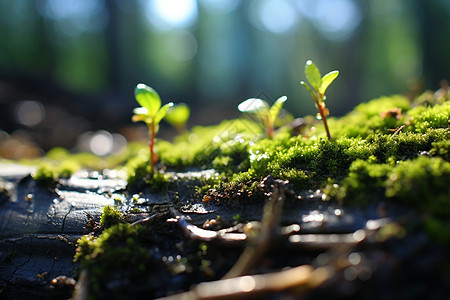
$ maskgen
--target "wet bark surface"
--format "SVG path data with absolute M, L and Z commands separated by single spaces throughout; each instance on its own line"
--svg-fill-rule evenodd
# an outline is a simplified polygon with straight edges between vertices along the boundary
M 77 239 L 94 228 L 104 205 L 117 205 L 125 213 L 129 223 L 143 225 L 150 229 L 145 246 L 151 258 L 147 263 L 145 276 L 133 282 L 124 270 L 115 270 L 94 296 L 98 298 L 156 298 L 174 294 L 184 299 L 259 298 L 279 299 L 303 297 L 307 299 L 336 298 L 398 299 L 443 298 L 448 291 L 450 284 L 449 260 L 446 256 L 448 248 L 432 241 L 423 230 L 417 230 L 418 222 L 414 213 L 403 208 L 380 204 L 367 207 L 350 208 L 323 201 L 321 191 L 292 192 L 286 184 L 267 177 L 261 184 L 265 189 L 267 196 L 265 201 L 242 204 L 206 203 L 192 200 L 182 176 L 195 178 L 196 174 L 177 174 L 180 183 L 175 182 L 175 189 L 165 193 L 153 194 L 144 192 L 137 197 L 127 193 L 125 180 L 85 172 L 78 174 L 52 188 L 39 187 L 29 174 L 34 169 L 16 165 L 2 166 L 0 175 L 0 298 L 24 299 L 28 298 L 83 299 L 91 294 L 89 273 L 79 273 L 79 265 L 73 262 Z M 140 212 L 132 212 L 137 207 Z
M 73 178 L 64 182 L 56 188 L 39 187 L 29 174 L 34 169 L 17 165 L 1 165 L 0 224 L 0 283 L 1 295 L 13 295 L 19 297 L 27 297 L 33 295 L 44 297 L 47 293 L 51 295 L 58 294 L 58 284 L 64 286 L 64 277 L 70 278 L 75 276 L 75 266 L 73 258 L 77 239 L 85 232 L 86 219 L 87 213 L 97 218 L 101 213 L 101 208 L 106 205 L 114 203 L 110 197 L 105 197 L 104 194 L 118 188 L 123 188 L 125 183 L 121 180 L 106 180 Z M 55 284 L 49 284 L 56 278 Z M 68 284 L 73 284 L 69 279 Z M 68 293 L 63 291 L 63 295 Z

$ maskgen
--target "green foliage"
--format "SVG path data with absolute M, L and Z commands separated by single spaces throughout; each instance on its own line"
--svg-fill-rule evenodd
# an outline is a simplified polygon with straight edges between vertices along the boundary
M 114 225 L 118 224 L 122 222 L 124 218 L 122 214 L 116 207 L 108 205 L 107 205 L 103 207 L 101 216 L 100 217 L 100 223 L 103 228 L 108 228 Z
M 149 135 L 150 143 L 149 141 L 150 155 L 149 161 L 150 167 L 150 172 L 154 172 L 155 163 L 159 160 L 154 147 L 157 132 L 159 131 L 159 124 L 166 115 L 168 110 L 174 103 L 171 102 L 161 107 L 161 100 L 157 92 L 150 87 L 140 82 L 136 87 L 134 92 L 136 101 L 142 106 L 134 109 L 134 114 L 132 118 L 132 122 L 144 121 L 148 127 L 149 131 Z
M 314 101 L 319 113 L 319 118 L 322 119 L 326 132 L 328 139 L 331 139 L 326 119 L 326 117 L 329 113 L 329 112 L 325 105 L 325 92 L 329 86 L 336 78 L 339 74 L 339 71 L 332 71 L 328 73 L 322 77 L 318 68 L 311 60 L 308 60 L 305 65 L 305 75 L 311 87 L 305 82 L 301 80 L 300 84 L 304 86 L 310 93 Z
M 322 77 L 318 68 L 311 60 L 308 60 L 305 65 L 305 74 L 307 79 L 309 83 L 312 87 L 312 89 L 304 82 L 302 80 L 301 84 L 304 85 L 311 94 L 313 98 L 316 98 L 321 101 L 324 101 L 324 94 L 329 85 L 330 85 L 339 74 L 339 71 L 332 71 L 328 73 Z
M 180 103 L 169 108 L 165 117 L 165 120 L 173 126 L 179 131 L 177 132 L 181 132 L 186 129 L 185 128 L 185 127 L 190 115 L 190 109 L 188 105 L 184 103 Z
M 274 130 L 275 123 L 278 115 L 284 103 L 288 99 L 285 95 L 276 100 L 274 104 L 271 107 L 266 101 L 256 98 L 251 98 L 244 101 L 238 105 L 239 111 L 244 112 L 255 114 L 262 122 L 266 128 L 267 135 L 269 138 L 273 138 Z

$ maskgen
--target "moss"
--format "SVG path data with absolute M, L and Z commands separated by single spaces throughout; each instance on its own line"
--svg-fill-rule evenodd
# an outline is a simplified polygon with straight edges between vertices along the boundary
M 258 123 L 244 119 L 226 120 L 216 125 L 203 127 L 197 126 L 175 138 L 173 142 L 158 140 L 156 145 L 160 158 L 159 170 L 177 170 L 214 168 L 220 175 L 207 179 L 196 180 L 194 186 L 198 199 L 208 198 L 245 200 L 246 196 L 259 194 L 257 184 L 267 175 L 289 181 L 296 191 L 327 186 L 328 196 L 349 202 L 370 202 L 386 198 L 407 204 L 406 198 L 412 197 L 409 203 L 420 208 L 424 202 L 433 212 L 443 205 L 440 196 L 433 201 L 427 196 L 438 190 L 448 192 L 441 182 L 446 173 L 446 166 L 449 161 L 449 121 L 450 101 L 423 101 L 423 95 L 413 102 L 402 96 L 380 97 L 359 105 L 350 113 L 340 118 L 329 118 L 329 125 L 333 140 L 326 140 L 323 125 L 319 122 L 305 124 L 302 136 L 291 136 L 288 127 L 282 129 L 271 139 L 264 138 L 264 129 Z M 147 188 L 154 192 L 164 192 L 172 187 L 170 179 L 165 171 L 151 173 L 148 164 L 148 150 L 145 144 L 131 144 L 124 152 L 111 158 L 99 159 L 86 154 L 70 155 L 67 150 L 55 149 L 47 154 L 47 165 L 38 170 L 36 177 L 43 182 L 52 182 L 62 176 L 68 176 L 82 166 L 90 168 L 127 162 L 125 168 L 128 172 L 128 188 L 140 191 Z M 418 201 L 419 196 L 428 200 Z M 435 171 L 422 172 L 428 168 Z M 426 186 L 420 183 L 422 177 L 422 182 L 428 182 Z M 361 196 L 363 192 L 369 196 Z
M 165 174 L 158 170 L 152 173 L 148 162 L 148 151 L 143 151 L 140 155 L 131 159 L 127 164 L 125 168 L 127 171 L 127 180 L 129 189 L 136 189 L 141 190 L 146 187 L 150 188 L 152 192 L 157 192 L 155 193 L 166 191 L 168 186 L 169 180 L 169 176 Z
M 294 138 L 289 141 L 284 142 L 285 145 L 293 145 L 289 147 L 276 147 L 267 152 L 263 152 L 261 144 L 258 144 L 250 150 L 250 158 L 251 166 L 256 174 L 263 176 L 270 174 L 275 177 L 290 181 L 298 188 L 307 188 L 308 185 L 319 185 L 324 180 L 329 177 L 341 177 L 347 174 L 350 163 L 359 158 L 366 158 L 370 156 L 370 151 L 365 141 L 359 138 L 355 139 L 351 139 L 343 137 L 336 140 L 306 140 L 299 138 Z
M 446 101 L 441 104 L 437 104 L 434 106 L 418 106 L 413 109 L 408 113 L 409 119 L 409 129 L 415 132 L 422 133 L 426 132 L 430 128 L 449 128 L 450 105 L 450 101 Z
M 41 164 L 37 169 L 32 175 L 33 178 L 39 186 L 49 187 L 53 187 L 56 185 L 57 181 L 57 176 L 53 168 L 53 167 L 48 164 Z
M 404 114 L 409 110 L 411 105 L 407 98 L 402 96 L 393 96 L 391 97 L 384 97 L 372 100 L 369 102 L 360 104 L 351 112 L 340 119 L 334 118 L 329 118 L 329 126 L 331 131 L 334 136 L 361 137 L 366 137 L 371 134 L 378 133 L 387 134 L 389 129 L 400 127 L 404 122 Z M 401 114 L 395 116 L 383 113 L 396 108 L 400 109 Z
M 438 156 L 441 157 L 447 161 L 450 161 L 450 139 L 446 139 L 448 140 L 444 140 L 433 142 L 432 145 L 432 149 L 430 150 L 430 154 L 434 156 Z
M 107 205 L 103 207 L 101 216 L 100 217 L 100 223 L 103 228 L 108 228 L 112 226 L 117 224 L 122 223 L 124 218 L 121 212 L 115 207 L 108 205 Z
M 448 181 L 450 177 L 450 163 L 438 157 L 428 157 L 422 156 L 415 159 L 383 164 L 360 160 L 355 161 L 350 167 L 349 175 L 342 181 L 340 186 L 335 186 L 333 192 L 330 188 L 329 194 L 339 195 L 340 198 L 348 203 L 367 203 L 381 199 L 389 199 L 395 202 L 417 207 L 434 215 L 446 215 L 450 214 L 450 201 L 448 197 L 449 192 Z
M 386 162 L 388 158 L 394 158 L 397 160 L 402 160 L 415 158 L 425 151 L 430 151 L 434 142 L 440 142 L 448 140 L 450 133 L 447 129 L 429 129 L 424 133 L 419 133 L 407 132 L 398 134 L 394 136 L 388 135 L 372 135 L 366 140 L 369 142 L 372 154 L 381 162 Z
M 241 119 L 226 120 L 217 125 L 205 127 L 195 126 L 191 131 L 181 135 L 176 138 L 173 143 L 160 140 L 157 145 L 161 161 L 168 167 L 178 170 L 182 170 L 188 167 L 194 166 L 202 168 L 210 168 L 217 157 L 227 157 L 228 162 L 227 169 L 237 168 L 243 163 L 244 165 L 239 168 L 243 169 L 245 166 L 246 155 L 248 145 L 258 137 L 263 131 L 261 127 L 256 123 L 249 120 Z M 221 165 L 216 162 L 216 165 Z
M 108 296 L 120 297 L 118 294 L 112 295 L 114 288 L 110 287 L 106 289 L 108 283 L 115 282 L 115 289 L 120 292 L 120 286 L 122 281 L 139 282 L 143 280 L 151 267 L 151 258 L 147 249 L 141 245 L 146 232 L 146 227 L 136 226 L 132 226 L 129 224 L 120 223 L 107 229 L 97 238 L 91 235 L 86 235 L 78 239 L 76 253 L 74 259 L 75 262 L 79 261 L 84 269 L 88 271 L 90 284 L 91 295 L 101 298 Z M 107 295 L 105 293 L 111 293 Z

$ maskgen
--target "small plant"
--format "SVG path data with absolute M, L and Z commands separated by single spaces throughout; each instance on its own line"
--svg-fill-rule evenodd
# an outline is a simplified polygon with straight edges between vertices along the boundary
M 158 160 L 158 156 L 155 150 L 156 135 L 159 129 L 159 124 L 166 115 L 168 110 L 174 104 L 171 102 L 161 107 L 161 101 L 160 97 L 156 91 L 150 87 L 140 82 L 136 87 L 134 92 L 136 100 L 141 106 L 133 110 L 134 114 L 132 118 L 133 122 L 143 121 L 147 124 L 149 131 L 149 144 L 150 154 L 149 161 L 151 174 L 154 172 L 155 164 Z
M 278 98 L 271 107 L 266 101 L 256 98 L 251 98 L 244 101 L 238 105 L 239 111 L 244 112 L 252 113 L 258 116 L 264 124 L 266 128 L 267 136 L 272 139 L 273 138 L 275 121 L 284 103 L 287 99 L 286 95 Z
M 328 87 L 334 80 L 339 74 L 339 71 L 332 71 L 328 73 L 322 77 L 318 68 L 311 60 L 308 60 L 305 65 L 305 73 L 307 80 L 311 86 L 311 88 L 306 82 L 302 81 L 299 83 L 304 86 L 308 90 L 312 96 L 315 102 L 315 104 L 319 112 L 318 119 L 322 120 L 325 128 L 328 139 L 332 139 L 327 124 L 326 117 L 329 113 L 329 111 L 325 105 L 325 98 L 326 100 L 325 92 Z
M 108 205 L 107 205 L 103 207 L 101 216 L 100 217 L 100 224 L 101 224 L 103 228 L 108 228 L 114 225 L 118 224 L 122 222 L 124 218 L 122 214 L 116 207 Z
M 190 109 L 188 105 L 184 103 L 180 103 L 169 108 L 165 117 L 165 120 L 175 128 L 179 133 L 183 132 L 186 128 L 186 124 L 189 118 L 190 114 Z

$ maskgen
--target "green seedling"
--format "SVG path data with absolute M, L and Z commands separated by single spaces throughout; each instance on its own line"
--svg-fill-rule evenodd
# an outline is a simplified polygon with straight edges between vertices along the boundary
M 326 100 L 325 92 L 328 87 L 340 73 L 336 70 L 328 73 L 322 77 L 318 68 L 311 60 L 308 60 L 305 65 L 305 74 L 310 86 L 302 80 L 300 83 L 302 85 L 309 91 L 313 98 L 316 106 L 318 110 L 318 119 L 322 120 L 325 128 L 328 139 L 332 139 L 327 124 L 326 117 L 329 113 L 329 111 L 325 105 L 325 98 Z
M 267 136 L 272 139 L 274 132 L 274 125 L 277 117 L 284 103 L 287 99 L 286 95 L 282 97 L 278 98 L 275 103 L 271 107 L 266 101 L 256 98 L 251 98 L 244 101 L 238 105 L 238 109 L 242 112 L 253 113 L 263 122 L 266 127 Z
M 184 103 L 180 103 L 169 108 L 165 117 L 165 120 L 174 127 L 176 128 L 176 129 L 179 133 L 183 132 L 186 128 L 186 124 L 189 118 L 190 114 L 190 109 L 188 105 Z
M 158 160 L 158 156 L 155 150 L 156 135 L 159 129 L 159 124 L 166 115 L 168 110 L 174 104 L 171 102 L 162 106 L 160 97 L 156 91 L 150 87 L 140 82 L 136 87 L 134 92 L 136 100 L 141 106 L 133 110 L 134 114 L 132 118 L 133 122 L 143 121 L 147 124 L 149 131 L 149 146 L 150 154 L 149 161 L 151 174 L 154 172 L 155 165 Z

